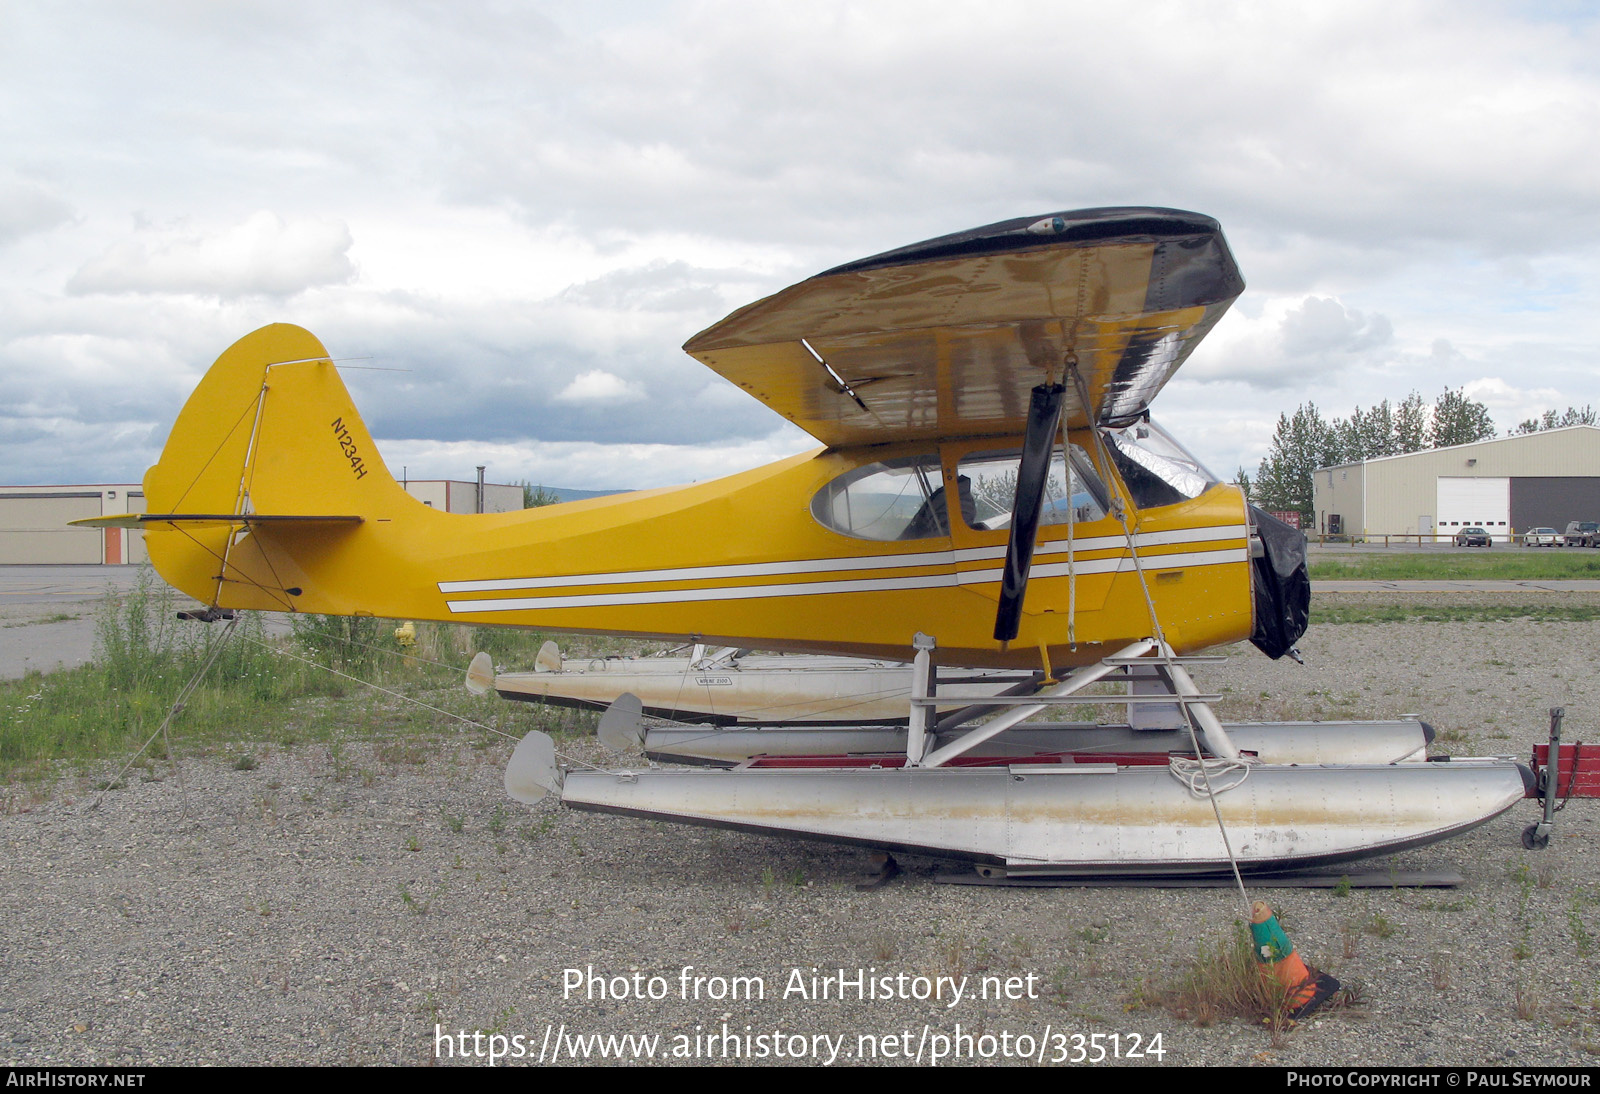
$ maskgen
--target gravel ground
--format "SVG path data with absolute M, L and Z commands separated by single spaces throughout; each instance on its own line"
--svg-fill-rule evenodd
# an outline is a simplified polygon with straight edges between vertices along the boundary
M 969 1054 L 1029 1045 L 1048 1060 L 1092 1051 L 1089 1034 L 1126 1062 L 1182 1064 L 1594 1064 L 1600 1049 L 1600 808 L 1574 800 L 1547 852 L 1524 852 L 1517 833 L 1536 817 L 1532 802 L 1461 838 L 1394 858 L 1400 869 L 1455 868 L 1467 879 L 1458 890 L 1265 891 L 1306 959 L 1362 987 L 1355 1006 L 1321 1014 L 1280 1036 L 1231 1018 L 1204 1027 L 1138 1002 L 1141 984 L 1169 984 L 1200 945 L 1224 940 L 1241 910 L 1237 892 L 1220 890 L 998 889 L 938 885 L 923 862 L 878 891 L 855 891 L 866 858 L 858 851 L 508 803 L 500 782 L 507 751 L 446 739 L 436 746 L 354 745 L 261 751 L 255 770 L 236 770 L 233 751 L 146 770 L 89 812 L 88 779 L 64 778 L 48 795 L 11 787 L 0 820 L 7 867 L 0 874 L 0 1057 L 14 1065 L 406 1063 L 454 1062 L 436 1031 L 519 1035 L 534 1058 L 548 1036 L 659 1035 L 659 1058 L 727 1026 L 813 1063 L 828 1061 L 827 1038 L 843 1038 L 840 1061 L 857 1056 L 863 1035 L 910 1056 L 930 1033 L 994 1038 L 962 1042 Z M 1422 712 L 1454 753 L 1528 753 L 1555 702 L 1568 706 L 1567 738 L 1598 737 L 1593 624 L 1518 622 L 1321 626 L 1304 643 L 1308 666 L 1269 662 L 1250 651 L 1196 673 L 1203 688 L 1223 690 L 1229 717 L 1380 717 Z M 783 998 L 794 969 L 806 978 L 823 973 L 969 978 L 960 1002 Z M 582 988 L 564 998 L 565 969 L 632 979 L 666 998 L 588 997 Z M 765 999 L 709 998 L 734 977 L 761 977 Z M 975 999 L 983 977 L 1014 978 L 1013 999 Z M 706 980 L 701 999 L 682 999 L 685 967 Z M 574 742 L 567 751 L 598 761 L 593 742 Z

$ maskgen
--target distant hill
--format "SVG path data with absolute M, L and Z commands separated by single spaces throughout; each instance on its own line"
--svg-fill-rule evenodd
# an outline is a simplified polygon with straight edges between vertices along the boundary
M 623 493 L 631 492 L 626 490 L 586 490 L 545 486 L 541 488 L 545 493 L 554 495 L 562 502 L 574 501 Z

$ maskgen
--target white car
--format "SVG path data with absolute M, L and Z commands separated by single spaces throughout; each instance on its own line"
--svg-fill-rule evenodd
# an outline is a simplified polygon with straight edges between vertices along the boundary
M 1564 545 L 1564 537 L 1553 528 L 1543 527 L 1529 530 L 1523 537 L 1524 545 L 1530 547 L 1556 547 Z

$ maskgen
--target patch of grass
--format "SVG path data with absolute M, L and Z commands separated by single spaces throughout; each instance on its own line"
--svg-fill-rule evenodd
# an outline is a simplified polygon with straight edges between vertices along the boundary
M 472 649 L 459 651 L 468 658 L 479 651 L 488 652 L 497 665 L 503 665 L 517 669 L 532 669 L 539 650 L 545 641 L 553 636 L 544 633 L 515 628 L 490 626 L 477 626 L 463 631 Z
M 73 614 L 57 612 L 43 617 L 13 622 L 4 624 L 4 629 L 12 629 L 37 625 L 45 625 L 75 620 L 82 617 L 77 614 Z
M 1587 958 L 1595 952 L 1594 940 L 1583 921 L 1581 900 L 1575 896 L 1568 912 L 1568 924 L 1576 955 L 1582 958 Z
M 1347 960 L 1355 958 L 1358 953 L 1359 932 L 1353 924 L 1345 923 L 1340 926 L 1340 931 L 1343 957 Z
M 1537 988 L 1529 979 L 1519 976 L 1515 984 L 1515 1012 L 1518 1019 L 1526 1021 L 1532 1020 L 1538 1016 L 1543 1005 L 1541 996 Z
M 555 826 L 555 819 L 553 815 L 547 814 L 542 817 L 536 825 L 527 825 L 520 829 L 521 836 L 530 841 L 535 841 L 551 832 Z
M 1447 992 L 1452 988 L 1455 964 L 1452 952 L 1445 950 L 1436 950 L 1430 954 L 1430 977 L 1433 987 L 1441 993 Z
M 1047 997 L 1059 1006 L 1066 1007 L 1070 998 L 1074 977 L 1070 966 L 1058 966 L 1051 977 L 1047 991 Z
M 1374 624 L 1408 622 L 1495 622 L 1516 619 L 1528 619 L 1541 622 L 1589 622 L 1600 618 L 1600 604 L 1573 602 L 1553 596 L 1544 601 L 1516 604 L 1467 604 L 1424 602 L 1401 602 L 1382 604 L 1344 604 L 1338 596 L 1313 597 L 1310 616 L 1310 624 Z
M 0 682 L 0 779 L 49 776 L 53 759 L 88 760 L 131 752 L 158 726 L 183 686 L 211 653 L 222 632 L 219 626 L 177 621 L 175 596 L 147 573 L 124 595 L 104 601 L 97 614 L 95 657 L 91 664 L 46 675 L 35 673 L 18 680 Z M 313 690 L 313 682 L 296 666 L 285 666 L 267 650 L 244 639 L 265 640 L 259 618 L 241 619 L 237 635 L 221 652 L 202 685 L 190 695 L 182 716 L 182 737 L 213 742 L 238 739 L 241 725 L 256 728 L 262 710 Z
M 420 916 L 428 914 L 435 898 L 443 891 L 442 887 L 436 888 L 426 899 L 415 896 L 410 892 L 407 884 L 401 883 L 399 891 L 403 906 L 412 914 Z
M 317 667 L 326 665 L 406 695 L 425 694 L 427 703 L 489 725 L 513 719 L 516 734 L 535 727 L 558 737 L 593 733 L 598 714 L 535 704 L 508 704 L 494 696 L 471 696 L 461 685 L 465 657 L 453 650 L 471 646 L 474 628 L 439 624 L 418 624 L 416 647 L 403 652 L 395 642 L 393 620 L 294 617 L 291 640 L 269 638 L 260 613 L 243 613 L 234 634 L 170 727 L 174 750 L 189 752 L 234 745 L 326 743 L 336 780 L 357 775 L 340 744 L 346 738 L 382 741 L 379 758 L 384 763 L 422 765 L 435 751 L 424 739 L 460 732 L 463 724 L 393 696 L 383 696 Z M 132 588 L 101 603 L 95 616 L 96 647 L 90 665 L 0 682 L 0 781 L 50 781 L 61 771 L 60 763 L 81 764 L 132 754 L 161 723 L 179 692 L 214 650 L 224 627 L 176 620 L 180 598 L 146 569 Z M 536 648 L 543 635 L 516 632 Z M 279 650 L 316 661 L 314 665 L 279 654 Z
M 1580 551 L 1514 551 L 1501 548 L 1473 554 L 1450 552 L 1428 553 L 1412 552 L 1319 558 L 1309 564 L 1309 575 L 1314 580 L 1503 580 L 1578 579 L 1600 576 L 1600 552 Z

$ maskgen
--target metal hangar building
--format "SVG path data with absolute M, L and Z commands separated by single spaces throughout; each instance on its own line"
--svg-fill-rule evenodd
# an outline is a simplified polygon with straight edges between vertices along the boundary
M 1535 527 L 1553 527 L 1560 533 L 1571 520 L 1600 520 L 1600 426 L 1575 426 L 1322 468 L 1313 473 L 1313 502 L 1317 532 L 1333 535 L 1400 535 L 1449 537 L 1464 527 L 1482 526 L 1499 542 L 1507 542 Z

